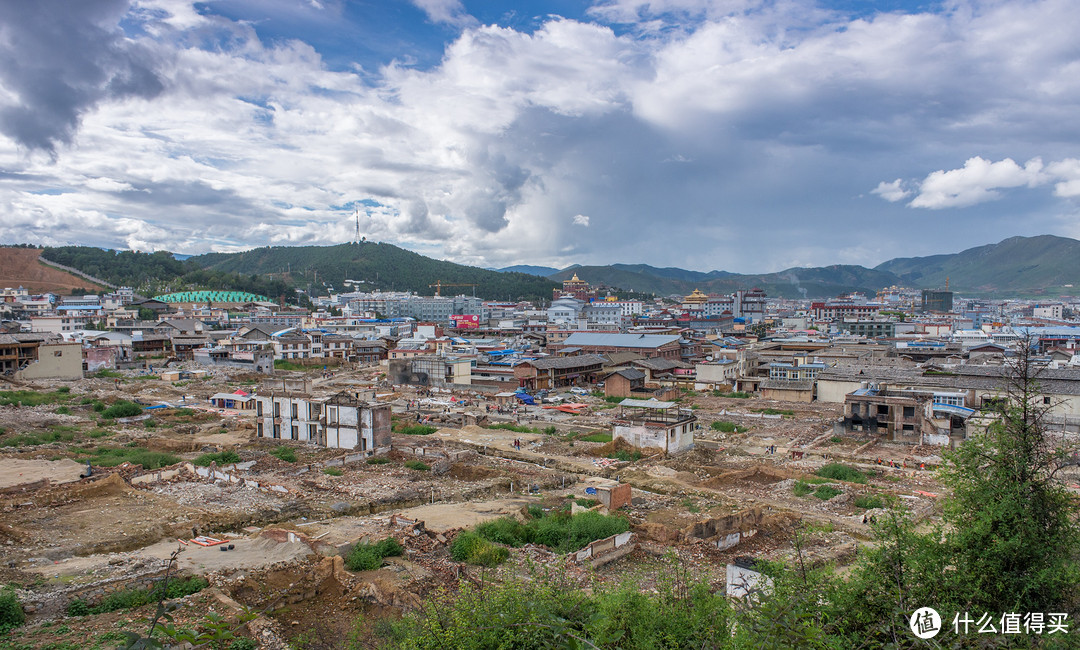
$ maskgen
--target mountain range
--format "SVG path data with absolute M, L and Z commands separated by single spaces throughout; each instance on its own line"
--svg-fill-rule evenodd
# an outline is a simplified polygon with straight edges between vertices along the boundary
M 549 267 L 521 265 L 498 269 L 482 269 L 433 259 L 390 244 L 368 242 L 330 246 L 266 247 L 243 252 L 196 255 L 180 262 L 162 251 L 154 254 L 107 251 L 84 246 L 42 250 L 43 257 L 122 285 L 139 286 L 149 280 L 175 289 L 197 284 L 275 282 L 306 289 L 405 290 L 430 295 L 438 283 L 444 295 L 466 294 L 496 300 L 549 298 L 557 285 L 575 274 L 591 284 L 648 294 L 685 295 L 696 289 L 709 293 L 729 293 L 741 288 L 761 287 L 772 297 L 801 298 L 826 298 L 854 291 L 871 294 L 885 287 L 940 288 L 946 286 L 964 295 L 1005 297 L 1075 295 L 1080 284 L 1080 240 L 1048 235 L 1031 237 L 1012 237 L 997 244 L 975 247 L 953 254 L 893 259 L 871 268 L 856 265 L 792 268 L 773 273 L 741 274 L 718 270 L 703 272 L 671 267 L 660 268 L 642 264 L 615 264 L 603 266 L 572 266 L 560 270 Z M 229 289 L 233 286 L 208 286 L 197 288 Z

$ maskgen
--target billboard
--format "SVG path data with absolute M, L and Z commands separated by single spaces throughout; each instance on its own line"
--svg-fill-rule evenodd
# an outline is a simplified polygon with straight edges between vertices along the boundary
M 479 328 L 479 315 L 450 315 L 451 327 L 459 329 L 475 329 Z

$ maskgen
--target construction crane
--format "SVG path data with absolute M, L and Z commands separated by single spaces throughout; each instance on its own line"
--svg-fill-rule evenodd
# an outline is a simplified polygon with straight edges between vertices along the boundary
M 435 296 L 441 296 L 441 287 L 472 287 L 474 295 L 477 283 L 444 283 L 440 280 L 434 284 L 430 284 L 429 288 L 436 288 Z

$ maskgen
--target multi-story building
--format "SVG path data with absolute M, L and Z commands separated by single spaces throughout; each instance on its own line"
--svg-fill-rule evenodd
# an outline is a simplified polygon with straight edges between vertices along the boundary
M 390 404 L 364 402 L 354 393 L 344 391 L 322 400 L 294 393 L 273 393 L 256 397 L 256 435 L 261 438 L 308 442 L 332 448 L 379 452 L 389 450 L 391 431 Z

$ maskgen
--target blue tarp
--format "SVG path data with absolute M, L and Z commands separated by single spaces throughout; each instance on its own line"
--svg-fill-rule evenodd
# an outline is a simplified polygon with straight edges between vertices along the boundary
M 526 404 L 531 405 L 535 405 L 535 401 L 533 397 L 527 394 L 523 393 L 515 393 L 515 397 L 519 400 Z

